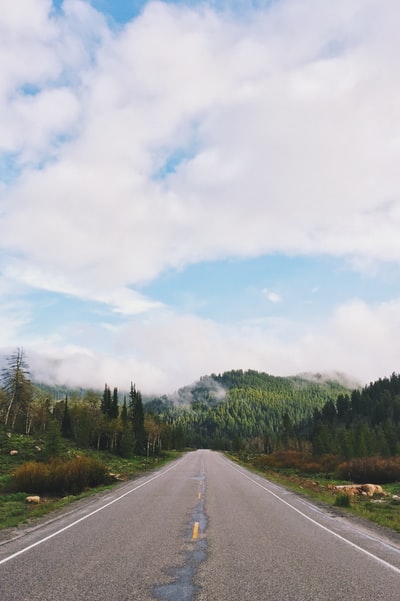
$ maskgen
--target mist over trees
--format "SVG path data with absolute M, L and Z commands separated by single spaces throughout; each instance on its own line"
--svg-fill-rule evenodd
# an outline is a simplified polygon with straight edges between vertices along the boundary
M 114 453 L 123 457 L 157 454 L 165 449 L 206 448 L 234 451 L 246 449 L 251 452 L 268 453 L 283 449 L 291 449 L 316 455 L 335 454 L 345 460 L 375 455 L 392 457 L 400 453 L 400 376 L 395 374 L 372 383 L 362 389 L 351 390 L 343 382 L 318 376 L 277 377 L 253 370 L 238 370 L 204 376 L 195 384 L 181 388 L 174 395 L 144 398 L 132 380 L 128 393 L 120 394 L 117 387 L 105 384 L 103 391 L 85 390 L 69 390 L 31 382 L 28 363 L 23 349 L 18 349 L 7 358 L 1 374 L 0 411 L 1 429 L 41 438 L 52 435 L 56 445 L 56 433 L 79 446 Z
M 60 399 L 60 390 L 47 385 L 33 384 L 29 378 L 29 367 L 23 349 L 18 349 L 6 359 L 6 365 L 1 374 L 0 403 L 0 429 L 47 439 L 48 447 L 55 448 L 58 436 L 71 440 L 79 446 L 99 450 L 105 450 L 127 457 L 159 452 L 162 448 L 163 439 L 168 438 L 169 425 L 159 425 L 157 416 L 149 416 L 145 419 L 141 394 L 131 382 L 128 405 L 125 396 L 121 407 L 117 386 L 112 389 L 106 383 L 103 393 L 92 390 L 82 391 L 70 390 Z
M 189 447 L 205 447 L 226 450 L 237 450 L 245 446 L 263 452 L 269 452 L 280 447 L 285 424 L 302 424 L 312 417 L 315 408 L 321 409 L 327 399 L 334 400 L 340 392 L 348 392 L 347 388 L 338 382 L 320 379 L 317 383 L 303 377 L 283 378 L 252 370 L 234 370 L 218 375 L 205 376 L 192 386 L 181 389 L 172 398 L 164 397 L 152 400 L 149 404 L 165 420 L 172 420 Z

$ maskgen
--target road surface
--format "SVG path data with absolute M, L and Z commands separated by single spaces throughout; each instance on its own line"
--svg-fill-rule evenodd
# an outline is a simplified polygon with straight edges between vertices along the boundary
M 209 451 L 197 451 L 186 455 L 158 471 L 71 506 L 68 510 L 22 530 L 13 538 L 0 543 L 0 601 L 224 601 L 336 601 L 347 599 L 354 601 L 400 601 L 400 537 L 386 535 L 351 518 L 340 517 L 329 511 L 324 511 L 302 498 L 230 462 L 221 454 Z

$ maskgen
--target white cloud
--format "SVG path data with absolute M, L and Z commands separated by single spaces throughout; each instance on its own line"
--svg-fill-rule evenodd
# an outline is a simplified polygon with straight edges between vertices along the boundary
M 163 307 L 161 302 L 153 301 L 147 298 L 135 291 L 125 288 L 123 289 L 112 289 L 110 292 L 95 298 L 99 301 L 112 306 L 115 312 L 125 315 L 134 315 Z
M 86 287 L 83 281 L 79 287 L 75 285 L 59 273 L 48 274 L 36 269 L 27 267 L 25 263 L 17 260 L 10 260 L 9 264 L 4 267 L 4 273 L 7 279 L 4 279 L 8 286 L 14 289 L 20 294 L 30 289 L 44 290 L 66 295 L 84 300 L 107 304 L 114 312 L 126 315 L 133 315 L 162 307 L 162 303 L 148 298 L 136 291 L 128 288 L 119 288 L 111 287 L 105 290 L 102 286 L 98 289 L 91 286 Z M 19 289 L 16 289 L 15 282 L 19 282 Z
M 52 14 L 50 0 L 21 0 L 16 7 L 3 4 L 0 10 L 0 149 L 10 167 L 0 191 L 0 246 L 7 280 L 28 289 L 51 290 L 108 304 L 111 309 L 125 315 L 150 312 L 149 321 L 134 321 L 118 332 L 124 347 L 124 332 L 134 333 L 136 362 L 129 369 L 143 368 L 147 384 L 173 382 L 217 368 L 210 364 L 216 358 L 225 367 L 301 370 L 309 358 L 321 365 L 330 361 L 362 371 L 362 347 L 345 332 L 361 331 L 369 315 L 377 330 L 369 330 L 371 344 L 387 334 L 387 315 L 397 316 L 397 302 L 373 309 L 349 304 L 340 308 L 330 327 L 332 336 L 312 331 L 290 344 L 258 327 L 234 330 L 191 316 L 165 315 L 158 302 L 132 291 L 134 286 L 156 278 L 164 269 L 179 268 L 194 262 L 230 257 L 254 257 L 265 253 L 322 254 L 351 258 L 356 268 L 385 261 L 400 262 L 400 207 L 399 68 L 400 40 L 396 26 L 400 10 L 397 0 L 370 0 L 275 2 L 237 19 L 234 12 L 217 12 L 203 4 L 191 8 L 155 2 L 148 4 L 140 16 L 122 28 L 111 30 L 102 16 L 82 0 L 64 0 L 62 14 Z M 73 366 L 84 346 L 67 353 L 65 365 Z M 102 356 L 105 368 L 118 370 L 119 361 Z M 263 292 L 273 304 L 282 300 L 276 292 Z M 389 361 L 394 344 L 390 339 L 382 356 Z M 98 359 L 86 349 L 86 368 Z
M 278 293 L 271 291 L 266 288 L 262 289 L 262 294 L 272 303 L 278 303 L 282 302 L 282 298 Z
M 363 385 L 398 370 L 397 359 L 400 352 L 400 342 L 392 333 L 400 328 L 400 300 L 370 306 L 357 299 L 338 306 L 327 321 L 314 326 L 284 319 L 248 322 L 240 324 L 223 324 L 189 315 L 179 315 L 165 309 L 151 313 L 146 319 L 138 318 L 117 328 L 104 328 L 102 334 L 89 328 L 82 334 L 82 340 L 93 338 L 102 350 L 95 352 L 86 347 L 69 344 L 64 340 L 49 342 L 38 340 L 28 353 L 32 371 L 37 379 L 51 375 L 55 382 L 81 386 L 102 386 L 105 380 L 123 389 L 133 379 L 145 394 L 158 394 L 172 392 L 204 375 L 231 369 L 256 369 L 277 375 L 292 375 L 304 372 L 343 373 L 355 378 Z
M 31 373 L 35 380 L 39 382 L 43 381 L 50 384 L 61 384 L 74 387 L 93 388 L 101 390 L 106 382 L 113 386 L 117 386 L 121 391 L 129 389 L 131 380 L 151 392 L 165 390 L 168 385 L 168 380 L 158 368 L 132 358 L 126 358 L 122 360 L 114 355 L 91 351 L 84 347 L 72 346 L 66 346 L 61 349 L 50 345 L 39 353 L 31 352 L 27 358 L 29 362 Z
M 119 32 L 107 32 L 104 21 L 83 2 L 65 2 L 65 16 L 45 18 L 50 3 L 43 1 L 30 38 L 46 58 L 40 72 L 10 71 L 6 87 L 32 81 L 43 88 L 38 96 L 8 96 L 6 113 L 21 117 L 12 119 L 9 147 L 42 164 L 45 152 L 53 160 L 39 171 L 29 170 L 3 193 L 2 248 L 17 248 L 28 263 L 52 274 L 60 269 L 71 287 L 101 285 L 121 287 L 152 278 L 165 268 L 226 256 L 252 256 L 267 252 L 325 253 L 381 260 L 400 260 L 400 242 L 397 234 L 400 223 L 398 165 L 400 146 L 394 124 L 400 115 L 396 101 L 400 86 L 394 51 L 399 43 L 391 23 L 397 4 L 370 2 L 364 7 L 354 0 L 334 9 L 324 1 L 317 7 L 307 1 L 295 9 L 292 3 L 279 3 L 241 23 L 205 8 L 191 9 L 154 3 L 147 6 L 142 15 Z M 61 59 L 59 31 L 64 48 L 80 46 L 72 61 L 76 69 L 76 82 L 54 84 L 54 77 L 68 69 L 67 59 Z M 153 177 L 172 153 L 187 148 L 186 159 L 161 181 Z M 24 44 L 3 49 L 24 63 Z M 7 28 L 25 39 L 29 32 L 10 21 Z M 73 141 L 60 146 L 59 139 L 74 132 Z
M 20 166 L 31 164 L 35 167 L 42 167 L 44 161 L 56 158 L 60 137 L 71 137 L 76 133 L 75 128 L 79 123 L 82 86 L 86 71 L 92 63 L 96 48 L 110 35 L 106 28 L 104 18 L 90 7 L 89 3 L 78 0 L 65 0 L 63 4 L 64 16 L 52 14 L 52 0 L 21 0 L 16 8 L 4 2 L 0 9 L 0 123 L 2 134 L 0 142 L 0 151 L 10 153 Z
M 394 372 L 398 372 L 398 358 L 400 350 L 400 342 L 394 334 L 400 325 L 400 300 L 397 299 L 372 306 L 359 299 L 355 299 L 337 307 L 330 321 L 323 331 L 313 332 L 308 339 L 305 351 L 308 360 L 316 366 L 320 364 L 320 370 L 329 371 L 330 366 L 343 372 L 357 376 L 362 383 L 366 384 L 380 377 L 387 376 Z

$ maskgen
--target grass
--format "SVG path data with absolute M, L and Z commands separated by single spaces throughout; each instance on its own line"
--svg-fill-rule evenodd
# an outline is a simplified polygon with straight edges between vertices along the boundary
M 388 496 L 382 498 L 357 496 L 352 497 L 350 504 L 347 500 L 338 500 L 339 495 L 331 489 L 332 485 L 346 483 L 336 478 L 333 472 L 315 473 L 304 473 L 299 468 L 280 466 L 270 467 L 261 461 L 259 456 L 239 457 L 230 454 L 231 458 L 255 472 L 263 475 L 269 479 L 285 486 L 298 493 L 309 496 L 316 501 L 337 507 L 400 533 L 400 499 L 393 498 L 393 494 L 400 497 L 400 481 L 382 486 Z M 44 496 L 40 504 L 28 504 L 25 498 L 36 491 L 16 492 L 12 490 L 13 480 L 12 475 L 16 468 L 25 462 L 40 459 L 42 447 L 40 441 L 34 441 L 27 436 L 13 435 L 0 450 L 0 529 L 14 527 L 38 518 L 97 492 L 111 488 L 112 485 L 86 490 L 80 494 L 61 497 Z M 180 455 L 176 452 L 169 452 L 160 457 L 134 457 L 130 459 L 124 459 L 110 453 L 79 449 L 63 441 L 62 456 L 70 457 L 78 453 L 99 460 L 107 465 L 108 470 L 113 474 L 115 482 L 128 480 L 158 467 Z M 19 450 L 16 456 L 8 455 L 11 449 Z
M 383 497 L 376 495 L 370 497 L 355 495 L 347 499 L 339 499 L 339 494 L 331 488 L 335 485 L 349 483 L 343 480 L 336 479 L 334 473 L 305 474 L 294 468 L 277 467 L 271 468 L 264 466 L 260 468 L 259 460 L 250 456 L 246 458 L 233 455 L 227 455 L 232 459 L 254 472 L 262 475 L 268 479 L 284 486 L 296 492 L 309 497 L 314 500 L 353 514 L 394 531 L 400 532 L 400 499 L 396 499 L 393 495 L 400 497 L 400 481 L 381 486 L 387 495 Z
M 84 498 L 100 490 L 100 488 L 74 496 L 73 495 L 61 498 L 44 498 L 40 504 L 30 504 L 26 502 L 27 493 L 20 493 L 0 495 L 0 529 L 11 528 L 24 524 L 43 516 L 57 509 L 59 509 L 79 499 Z
M 13 435 L 7 442 L 7 446 L 0 449 L 0 529 L 13 528 L 41 517 L 53 511 L 64 507 L 78 500 L 111 488 L 121 481 L 126 481 L 157 468 L 179 456 L 178 452 L 166 452 L 160 457 L 140 457 L 136 456 L 130 459 L 124 459 L 107 452 L 98 452 L 86 449 L 79 449 L 64 441 L 61 451 L 63 457 L 72 457 L 77 454 L 99 460 L 107 466 L 113 483 L 86 490 L 77 495 L 60 496 L 42 495 L 40 503 L 36 504 L 26 502 L 27 496 L 38 494 L 33 490 L 15 493 L 13 474 L 17 468 L 28 461 L 36 461 L 40 459 L 42 446 L 39 442 L 22 435 Z M 17 450 L 19 454 L 12 456 L 8 453 L 12 449 Z
M 334 501 L 334 505 L 337 507 L 350 507 L 351 503 L 351 499 L 349 494 L 344 493 L 341 493 L 337 494 Z

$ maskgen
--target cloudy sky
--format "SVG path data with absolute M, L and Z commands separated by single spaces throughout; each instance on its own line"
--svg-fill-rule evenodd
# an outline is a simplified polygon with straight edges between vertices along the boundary
M 363 383 L 400 371 L 400 49 L 398 0 L 236 0 L 230 1 L 20 0 L 0 3 L 0 345 L 2 355 L 23 346 L 35 380 L 101 388 L 105 382 L 124 390 L 132 379 L 144 393 L 169 393 L 205 374 L 238 368 L 263 370 L 278 376 L 307 372 L 343 372 Z

